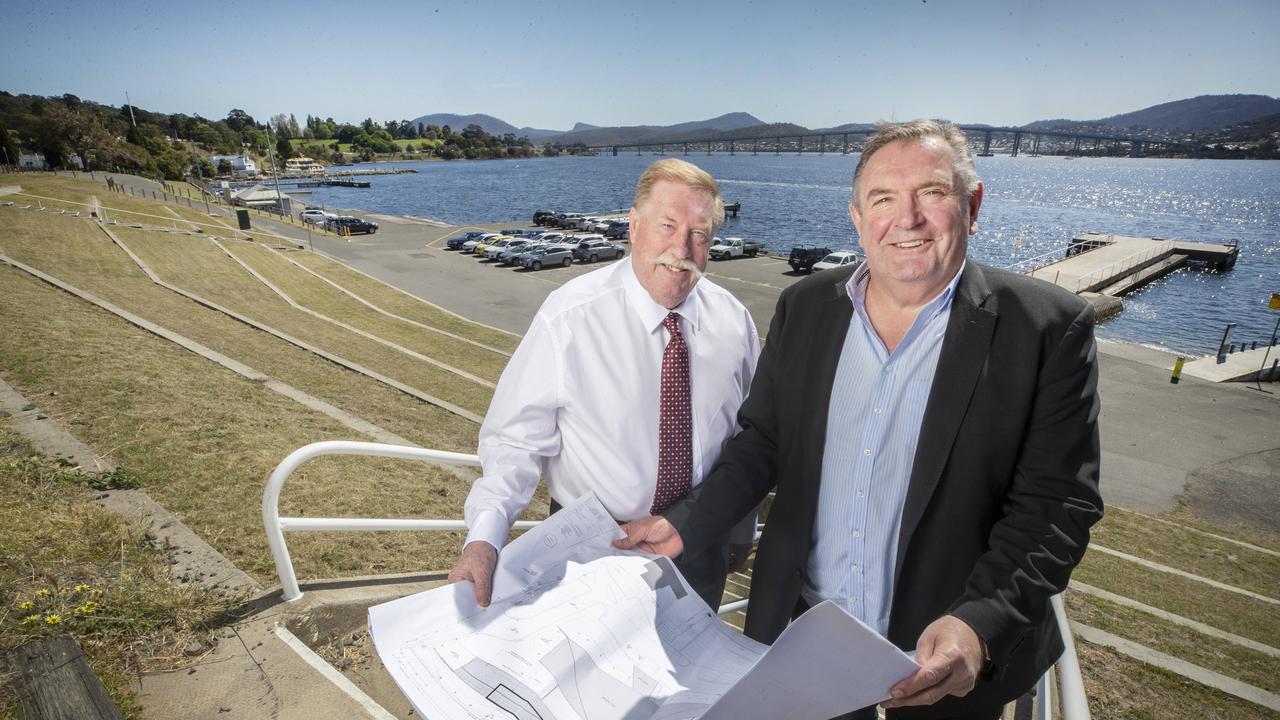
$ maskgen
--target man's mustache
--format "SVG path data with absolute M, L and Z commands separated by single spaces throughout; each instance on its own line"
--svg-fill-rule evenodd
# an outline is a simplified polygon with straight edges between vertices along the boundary
M 696 277 L 700 279 L 703 275 L 703 271 L 691 260 L 687 258 L 679 258 L 667 253 L 665 253 L 654 259 L 653 264 L 666 266 L 672 269 L 681 270 L 687 270 L 695 274 Z

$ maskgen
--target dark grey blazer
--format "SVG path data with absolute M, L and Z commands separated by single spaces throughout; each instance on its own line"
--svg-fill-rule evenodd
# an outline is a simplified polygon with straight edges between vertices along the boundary
M 888 639 L 908 651 L 928 624 L 947 613 L 965 620 L 986 641 L 995 667 L 966 698 L 947 698 L 932 707 L 893 713 L 900 717 L 934 717 L 985 711 L 1022 695 L 1063 650 L 1048 598 L 1064 589 L 1088 542 L 1090 526 L 1100 518 L 1097 370 L 1091 306 L 1078 297 L 1042 281 L 968 262 L 959 281 L 926 411 L 903 510 Z M 743 430 L 729 442 L 707 479 L 667 513 L 691 552 L 713 542 L 776 487 L 755 563 L 745 633 L 758 640 L 771 643 L 784 629 L 796 607 L 811 546 L 832 386 L 840 353 L 853 311 L 844 287 L 852 267 L 809 277 L 782 292 L 749 394 L 738 416 Z

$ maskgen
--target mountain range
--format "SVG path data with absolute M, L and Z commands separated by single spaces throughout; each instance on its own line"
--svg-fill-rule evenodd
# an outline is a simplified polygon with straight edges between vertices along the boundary
M 709 119 L 662 126 L 648 125 L 604 127 L 578 122 L 570 130 L 562 131 L 525 127 L 518 128 L 498 118 L 483 114 L 462 115 L 446 113 L 424 115 L 414 119 L 414 123 L 448 125 L 456 131 L 474 123 L 490 134 L 525 136 L 535 143 L 582 144 L 589 146 L 617 145 L 641 142 L 675 142 L 706 139 L 728 140 L 733 138 L 781 136 L 815 132 L 861 132 L 874 128 L 872 123 L 849 123 L 827 128 L 809 128 L 793 123 L 765 123 L 747 112 L 733 112 Z M 1164 103 L 1126 113 L 1093 120 L 1052 119 L 1035 121 L 1022 126 L 1028 129 L 1103 132 L 1172 138 L 1195 133 L 1201 134 L 1233 128 L 1233 132 L 1246 134 L 1275 126 L 1274 116 L 1280 114 L 1280 99 L 1264 95 L 1231 94 L 1227 95 L 1206 95 Z

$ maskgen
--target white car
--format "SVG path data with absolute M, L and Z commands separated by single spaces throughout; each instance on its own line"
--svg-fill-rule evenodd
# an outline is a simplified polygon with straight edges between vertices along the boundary
M 486 233 L 478 238 L 464 242 L 461 249 L 466 253 L 473 253 L 477 244 L 487 244 L 498 238 L 503 237 L 500 233 Z
M 309 208 L 300 212 L 299 216 L 302 222 L 309 224 L 323 226 L 327 220 L 337 216 L 319 209 Z
M 849 265 L 857 265 L 862 261 L 862 257 L 852 251 L 837 251 L 827 255 L 821 260 L 811 267 L 814 272 L 827 269 L 833 269 Z

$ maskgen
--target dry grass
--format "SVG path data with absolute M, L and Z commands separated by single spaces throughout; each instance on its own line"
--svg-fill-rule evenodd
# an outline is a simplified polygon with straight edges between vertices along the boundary
M 1151 615 L 1098 598 L 1074 592 L 1067 592 L 1066 603 L 1069 617 L 1074 621 L 1124 637 L 1166 654 L 1173 656 L 1274 693 L 1280 691 L 1280 659 L 1164 621 Z
M 509 358 L 386 316 L 343 294 L 332 286 L 289 262 L 285 254 L 254 245 L 232 244 L 229 249 L 299 304 L 324 315 L 478 376 L 495 384 Z M 288 257 L 296 257 L 309 253 L 289 252 Z
M 1280 557 L 1265 554 L 1186 529 L 1150 520 L 1134 513 L 1110 512 L 1093 530 L 1093 542 L 1111 548 L 1270 597 L 1280 597 Z
M 132 527 L 92 503 L 88 476 L 35 453 L 0 420 L 0 569 L 0 654 L 33 639 L 68 632 L 78 641 L 90 664 L 127 718 L 139 716 L 139 707 L 128 689 L 138 672 L 173 667 L 183 659 L 181 648 L 224 620 L 236 600 L 220 598 L 195 586 L 177 584 L 170 574 L 165 550 L 156 547 L 144 528 Z M 0 682 L 0 717 L 20 717 L 14 693 Z
M 1085 583 L 1259 642 L 1274 645 L 1280 634 L 1280 614 L 1276 606 L 1200 583 L 1196 581 L 1140 567 L 1115 557 L 1089 551 L 1083 561 L 1076 569 L 1072 577 Z
M 5 379 L 40 397 L 50 416 L 94 447 L 124 465 L 152 496 L 243 569 L 269 585 L 274 576 L 257 506 L 266 474 L 295 447 L 323 439 L 362 438 L 335 421 L 103 313 L 12 271 L 0 269 L 6 296 L 0 307 L 0 320 L 8 330 L 0 341 L 0 366 L 8 370 L 38 366 L 38 372 L 15 373 Z M 468 485 L 441 468 L 397 462 L 335 458 L 313 461 L 295 476 L 282 496 L 282 513 L 303 515 L 459 517 Z M 452 563 L 457 540 L 446 534 L 396 534 L 381 535 L 302 535 L 292 538 L 300 574 L 311 577 L 444 568 Z M 10 309 L 42 305 L 49 313 L 37 321 Z
M 418 322 L 447 331 L 508 352 L 513 352 L 519 341 L 519 337 L 502 331 L 473 323 L 419 299 L 415 298 L 325 256 L 312 253 L 292 253 L 290 258 L 331 280 L 387 311 Z
M 1275 720 L 1280 714 L 1165 671 L 1136 661 L 1107 648 L 1080 641 L 1077 646 L 1092 719 L 1100 720 Z

